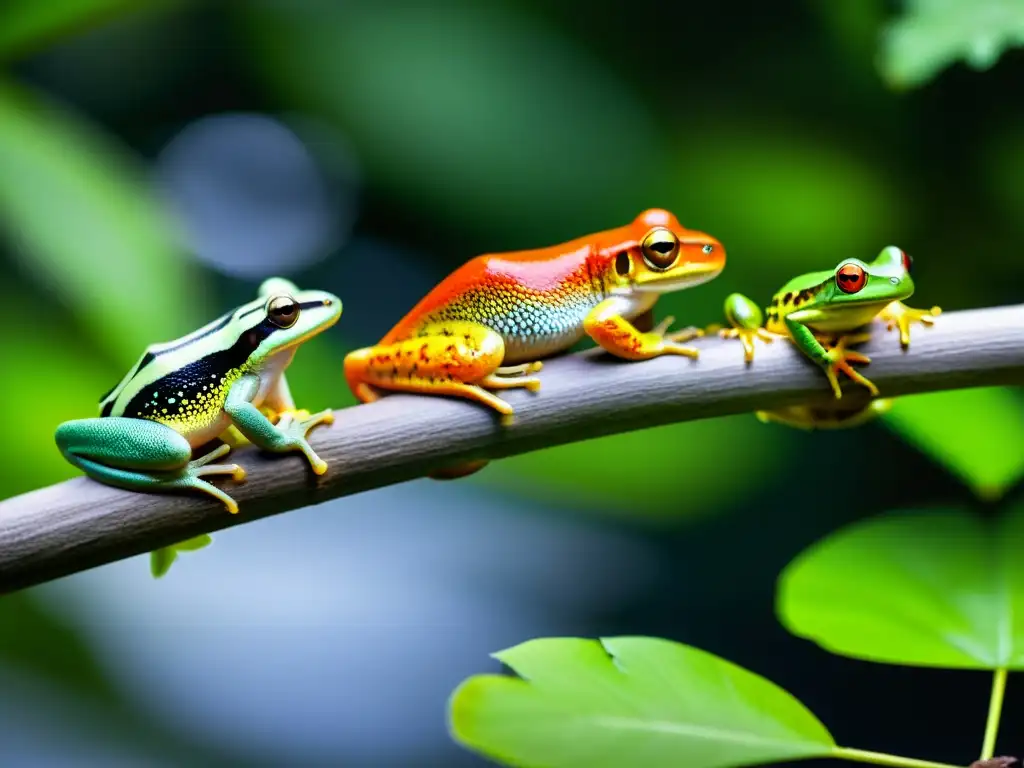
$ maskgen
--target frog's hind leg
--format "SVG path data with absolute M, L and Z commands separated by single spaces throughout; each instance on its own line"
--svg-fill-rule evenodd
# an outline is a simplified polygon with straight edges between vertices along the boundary
M 199 459 L 191 462 L 192 448 L 186 439 L 169 427 L 152 421 L 117 417 L 107 417 L 66 422 L 57 429 L 56 438 L 58 446 L 67 460 L 95 480 L 114 486 L 141 492 L 175 492 L 183 490 L 197 490 L 219 499 L 231 513 L 237 513 L 238 505 L 228 494 L 200 478 L 209 475 L 231 475 L 236 482 L 243 480 L 246 474 L 240 466 L 209 463 L 231 451 L 230 445 L 222 445 Z
M 488 390 L 493 389 L 525 388 L 535 392 L 540 386 L 540 380 L 524 374 L 539 370 L 540 363 L 501 367 L 505 351 L 503 337 L 486 326 L 463 321 L 432 323 L 423 328 L 418 336 L 389 344 L 366 348 L 352 352 L 345 358 L 345 375 L 351 389 L 364 403 L 376 399 L 376 389 L 426 394 L 447 395 L 470 399 L 488 406 L 501 414 L 503 423 L 509 423 L 515 412 L 511 405 Z

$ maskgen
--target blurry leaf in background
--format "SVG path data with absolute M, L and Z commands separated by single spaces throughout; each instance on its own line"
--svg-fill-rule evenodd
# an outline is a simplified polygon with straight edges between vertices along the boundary
M 103 22 L 122 13 L 136 11 L 141 7 L 161 7 L 176 4 L 180 0 L 146 0 L 140 3 L 136 0 L 44 0 L 4 0 L 0 13 L 0 59 L 20 55 L 52 42 L 60 36 L 79 32 L 83 29 Z
M 565 768 L 657 767 L 720 768 L 829 755 L 836 745 L 826 728 L 795 698 L 768 680 L 702 650 L 656 638 L 620 637 L 597 641 L 572 638 L 535 639 L 493 655 L 521 676 L 478 675 L 467 680 L 451 695 L 450 722 L 454 737 L 466 746 L 515 766 L 558 766 Z
M 1017 0 L 903 0 L 904 14 L 889 23 L 882 36 L 880 67 L 884 78 L 892 87 L 907 88 L 923 85 L 942 70 L 960 60 L 979 71 L 991 68 L 1007 48 L 1024 45 L 1024 4 Z
M 716 130 L 680 137 L 681 147 L 667 195 L 684 225 L 713 233 L 722 239 L 734 269 L 746 276 L 747 291 L 760 291 L 768 296 L 797 273 L 830 267 L 847 257 L 873 258 L 910 214 L 896 184 L 871 163 L 799 126 L 790 128 L 759 125 L 757 132 L 730 130 L 731 121 L 723 116 L 716 123 Z M 750 274 L 771 279 L 771 285 L 750 284 Z M 708 116 L 703 114 L 696 125 L 701 126 Z
M 759 482 L 777 472 L 786 461 L 790 435 L 765 429 L 752 415 L 743 415 L 668 425 L 557 446 L 493 462 L 480 476 L 480 480 L 497 486 L 508 492 L 582 509 L 639 518 L 695 517 L 717 511 L 753 492 Z
M 662 144 L 651 114 L 603 63 L 516 6 L 452 0 L 428 4 L 355 0 L 351 2 L 258 3 L 241 20 L 250 30 L 266 77 L 288 102 L 334 118 L 350 138 L 375 183 L 407 203 L 466 231 L 519 233 L 525 220 L 531 230 L 565 237 L 618 223 L 652 204 L 651 185 L 671 169 L 663 157 Z
M 0 475 L 0 498 L 5 498 L 81 474 L 78 470 L 66 462 L 54 442 L 54 429 L 65 420 L 99 416 L 98 398 L 116 383 L 125 372 L 103 364 L 78 337 L 66 331 L 48 313 L 34 310 L 35 305 L 25 298 L 0 293 L 4 306 L 17 317 L 31 317 L 32 321 L 20 324 L 18 333 L 5 338 L 3 344 L 3 365 L 4 375 L 0 375 L 0 402 L 8 403 L 11 423 L 17 426 L 17 440 L 0 441 L 0 463 L 5 469 Z
M 28 273 L 60 298 L 113 358 L 127 364 L 149 344 L 167 339 L 174 329 L 183 332 L 196 307 L 205 307 L 204 285 L 190 261 L 173 247 L 165 219 L 140 169 L 112 137 L 106 136 L 69 114 L 38 101 L 10 84 L 0 84 L 0 234 L 12 244 L 10 250 Z
M 896 511 L 846 527 L 809 548 L 788 565 L 778 582 L 777 613 L 789 632 L 816 642 L 830 652 L 875 662 L 968 669 L 1024 668 L 1024 562 L 1018 552 L 1024 536 L 1024 505 L 1019 504 L 996 523 L 966 510 Z
M 1013 484 L 1024 476 L 1024 402 L 1016 391 L 1008 388 L 972 388 L 896 398 L 890 411 L 882 417 L 883 423 L 917 448 L 954 473 L 984 499 L 997 499 Z

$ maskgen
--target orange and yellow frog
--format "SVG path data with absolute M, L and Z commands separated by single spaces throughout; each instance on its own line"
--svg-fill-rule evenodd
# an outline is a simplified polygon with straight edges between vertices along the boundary
M 513 388 L 540 389 L 540 380 L 532 374 L 542 369 L 541 359 L 567 350 L 586 334 L 609 353 L 628 360 L 641 360 L 669 354 L 698 358 L 698 350 L 682 343 L 703 333 L 695 328 L 668 333 L 671 317 L 645 332 L 632 323 L 649 312 L 661 294 L 702 284 L 716 277 L 725 266 L 726 253 L 719 241 L 705 233 L 684 228 L 671 212 L 650 208 L 625 225 L 546 248 L 477 256 L 446 277 L 374 346 L 351 352 L 344 360 L 345 380 L 361 402 L 375 401 L 382 390 L 455 396 L 478 401 L 496 410 L 507 425 L 513 418 L 514 408 L 493 391 Z

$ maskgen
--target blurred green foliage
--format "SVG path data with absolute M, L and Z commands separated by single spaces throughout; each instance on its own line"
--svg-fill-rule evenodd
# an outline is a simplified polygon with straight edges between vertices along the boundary
M 898 87 L 909 87 L 922 85 L 955 61 L 962 60 L 977 70 L 986 70 L 993 66 L 1006 48 L 1024 45 L 1024 6 L 1015 0 L 904 0 L 905 11 L 902 17 L 889 24 L 883 39 L 881 63 L 882 72 L 890 83 Z
M 884 422 L 911 444 L 931 456 L 954 473 L 982 499 L 996 500 L 1024 476 L 1024 404 L 1016 391 L 1006 387 L 948 391 L 895 399 L 891 410 L 882 418 Z

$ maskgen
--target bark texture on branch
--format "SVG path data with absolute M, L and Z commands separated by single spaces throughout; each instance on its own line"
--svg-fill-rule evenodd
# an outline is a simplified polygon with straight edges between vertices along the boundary
M 0 502 L 0 593 L 9 592 L 234 525 L 343 496 L 420 477 L 430 471 L 466 458 L 499 458 L 557 444 L 660 425 L 804 403 L 828 403 L 833 396 L 823 373 L 788 343 L 758 344 L 756 360 L 747 367 L 738 342 L 709 337 L 693 342 L 703 350 L 699 361 L 673 356 L 641 362 L 628 362 L 588 352 L 547 361 L 539 375 L 544 383 L 537 394 L 514 389 L 500 393 L 516 407 L 516 424 L 502 428 L 494 411 L 458 399 L 394 394 L 374 403 L 337 411 L 335 424 L 311 432 L 311 444 L 330 467 L 326 475 L 316 478 L 301 455 L 268 456 L 248 447 L 231 456 L 249 472 L 245 483 L 224 485 L 240 504 L 241 513 L 230 516 L 220 504 L 202 495 L 144 494 L 118 490 L 81 477 Z M 966 387 L 1024 384 L 1024 304 L 942 314 L 933 328 L 913 327 L 910 350 L 901 350 L 897 334 L 878 329 L 871 341 L 857 348 L 873 357 L 865 371 L 886 397 Z M 865 390 L 845 383 L 843 402 L 864 401 Z M 324 375 L 337 375 L 339 388 L 346 386 L 337 370 Z

